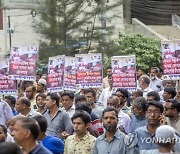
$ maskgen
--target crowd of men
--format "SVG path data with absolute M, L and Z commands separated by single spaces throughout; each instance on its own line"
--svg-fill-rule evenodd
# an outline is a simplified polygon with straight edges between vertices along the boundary
M 102 91 L 93 88 L 83 89 L 76 92 L 66 91 L 55 93 L 47 93 L 46 90 L 47 83 L 45 75 L 37 74 L 35 82 L 27 81 L 21 81 L 18 85 L 18 96 L 4 96 L 0 103 L 0 149 L 0 154 L 22 154 L 20 153 L 29 154 L 93 154 L 131 154 L 146 153 L 150 154 L 167 153 L 180 153 L 180 89 L 176 80 L 172 80 L 162 74 L 162 69 L 155 67 L 150 69 L 149 77 L 141 67 L 137 71 L 137 89 L 133 91 L 129 91 L 124 88 L 113 89 L 112 84 L 112 71 L 110 67 L 107 70 L 107 75 L 103 80 L 103 87 Z

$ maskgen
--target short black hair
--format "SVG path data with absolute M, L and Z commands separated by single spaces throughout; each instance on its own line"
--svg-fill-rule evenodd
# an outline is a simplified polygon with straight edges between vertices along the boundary
M 5 125 L 0 124 L 0 126 L 3 130 L 3 131 L 7 137 L 7 129 Z
M 85 89 L 85 94 L 89 93 L 90 91 L 95 99 L 96 97 L 96 91 L 92 88 L 87 88 L 89 89 Z
M 164 88 L 164 92 L 166 92 L 166 93 L 170 94 L 172 99 L 176 96 L 176 92 L 175 88 L 167 87 L 169 88 Z
M 37 98 L 40 97 L 41 97 L 45 99 L 46 98 L 46 94 L 42 93 L 41 93 L 36 96 L 36 100 L 37 102 Z
M 172 108 L 176 109 L 179 114 L 180 110 L 180 103 L 178 99 L 169 99 L 165 102 L 172 103 Z
M 118 110 L 116 108 L 112 107 L 108 107 L 104 109 L 102 113 L 102 118 L 103 118 L 105 113 L 108 112 L 114 111 L 116 114 L 117 119 L 118 117 Z
M 79 95 L 75 97 L 75 104 L 77 104 L 77 102 L 82 101 L 87 102 L 87 97 L 84 95 Z
M 92 111 L 92 110 L 90 106 L 90 104 L 86 103 L 84 104 L 80 104 L 75 107 L 75 110 L 79 111 L 77 110 L 82 110 L 88 112 L 90 115 Z
M 158 92 L 152 91 L 147 93 L 147 97 L 153 96 L 155 101 L 160 101 L 160 97 Z
M 21 99 L 21 104 L 23 104 L 27 106 L 28 107 L 32 106 L 31 105 L 31 103 L 29 99 L 24 97 L 22 97 L 18 99 Z
M 146 70 L 142 67 L 138 67 L 137 71 L 138 70 L 140 70 L 146 74 Z
M 36 115 L 38 116 L 34 116 L 33 119 L 34 119 L 38 122 L 40 129 L 41 132 L 45 133 L 47 129 L 48 123 L 47 125 L 47 121 L 45 117 L 40 115 Z
M 4 142 L 0 144 L 0 147 L 1 151 L 0 149 L 0 154 L 23 154 L 23 152 L 19 146 L 15 143 L 11 142 Z
M 59 98 L 58 94 L 53 92 L 52 94 L 51 92 L 47 94 L 48 97 L 49 95 L 51 99 L 56 101 L 56 104 L 59 108 Z
M 162 104 L 158 101 L 151 101 L 148 103 L 147 110 L 151 105 L 155 106 L 160 109 L 160 112 L 163 113 L 164 109 Z
M 151 67 L 151 71 L 153 68 L 156 72 L 157 74 L 159 72 L 159 68 L 157 67 Z
M 73 115 L 71 119 L 73 123 L 73 120 L 77 118 L 81 118 L 85 124 L 85 125 L 91 122 L 91 118 L 89 113 L 85 111 L 81 110 L 77 111 L 76 111 L 74 115 Z
M 135 91 L 133 92 L 135 92 L 137 97 L 139 97 L 143 96 L 143 94 L 142 90 L 138 89 Z
M 62 93 L 61 97 L 65 96 L 69 96 L 69 97 L 72 101 L 74 98 L 74 94 L 75 93 L 66 91 Z
M 124 97 L 128 98 L 128 90 L 127 89 L 119 88 L 115 91 L 117 92 L 121 92 L 122 93 Z
M 3 98 L 10 100 L 10 103 L 13 105 L 15 105 L 16 101 L 16 98 L 14 96 L 8 95 L 10 96 L 6 96 Z

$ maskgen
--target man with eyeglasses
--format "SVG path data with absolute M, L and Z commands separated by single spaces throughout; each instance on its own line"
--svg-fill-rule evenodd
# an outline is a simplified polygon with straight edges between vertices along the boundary
M 179 134 L 180 136 L 180 114 L 179 116 L 180 112 L 180 102 L 176 99 L 170 99 L 168 100 L 163 104 L 164 108 L 164 114 L 167 118 L 167 121 L 168 125 L 169 125 L 175 129 Z
M 152 153 L 157 153 L 158 149 L 157 145 L 155 143 L 155 137 L 154 139 L 156 129 L 161 125 L 163 109 L 163 105 L 160 102 L 155 101 L 149 102 L 148 105 L 146 113 L 147 124 L 144 126 L 140 127 L 134 131 L 137 135 L 138 141 L 137 147 L 140 151 L 140 153 L 147 153 L 145 152 Z

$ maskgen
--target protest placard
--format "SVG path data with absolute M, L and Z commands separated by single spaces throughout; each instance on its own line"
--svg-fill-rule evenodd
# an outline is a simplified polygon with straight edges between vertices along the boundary
M 180 79 L 180 40 L 176 40 L 172 41 L 162 41 L 161 43 L 162 53 L 163 65 L 164 71 L 164 75 L 170 76 L 168 77 L 171 79 Z
M 65 56 L 63 55 L 58 55 L 60 56 L 50 57 L 49 56 L 48 69 L 47 86 L 47 92 L 59 92 L 63 90 L 63 84 L 64 80 L 63 82 L 64 76 L 64 70 Z
M 135 90 L 136 88 L 136 60 L 135 55 L 132 55 L 128 56 L 115 56 L 111 58 L 112 72 L 112 84 L 113 88 L 126 88 L 128 90 Z
M 9 65 L 9 78 L 15 80 L 23 80 L 34 81 L 36 78 L 36 72 L 38 52 L 38 47 L 36 46 L 13 46 L 11 49 Z
M 6 58 L 2 59 L 0 59 L 0 94 L 11 94 L 9 95 L 17 94 L 17 82 L 18 81 L 14 80 L 9 79 L 8 74 L 9 62 L 9 58 L 4 59 Z
M 75 91 L 76 91 L 76 68 L 75 57 L 70 57 L 66 56 L 65 61 L 64 77 L 64 90 Z
M 102 88 L 102 54 L 98 53 L 93 53 L 95 54 L 77 54 L 75 55 L 76 61 L 77 72 L 76 79 L 76 83 L 77 89 L 86 88 L 90 88 L 88 87 L 95 88 Z

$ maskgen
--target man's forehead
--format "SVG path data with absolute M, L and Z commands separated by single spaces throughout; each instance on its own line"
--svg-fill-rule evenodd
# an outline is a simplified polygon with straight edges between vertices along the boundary
M 149 105 L 148 110 L 160 110 L 160 108 L 154 105 Z
M 104 116 L 116 116 L 116 112 L 114 111 L 107 111 L 109 112 L 106 112 L 105 111 Z

